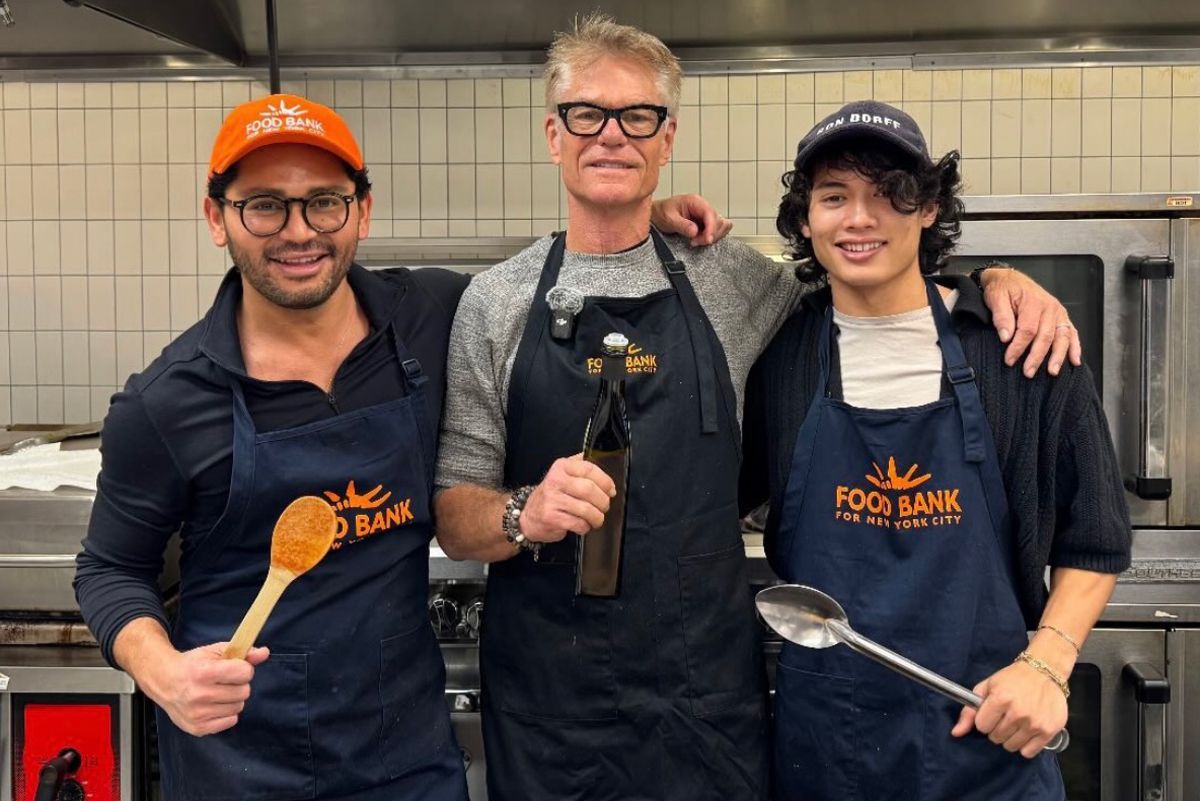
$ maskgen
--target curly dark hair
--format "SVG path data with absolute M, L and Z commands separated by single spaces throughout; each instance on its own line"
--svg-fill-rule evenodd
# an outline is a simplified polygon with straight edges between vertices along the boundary
M 796 268 L 797 277 L 805 281 L 817 281 L 825 276 L 826 270 L 815 258 L 811 241 L 803 235 L 801 228 L 807 218 L 812 189 L 812 179 L 819 167 L 854 172 L 873 183 L 900 214 L 911 214 L 935 202 L 939 208 L 934 224 L 920 233 L 919 262 L 922 274 L 931 274 L 939 269 L 961 235 L 961 218 L 965 208 L 958 196 L 962 186 L 959 168 L 959 152 L 951 151 L 935 164 L 922 164 L 896 146 L 871 138 L 853 138 L 834 142 L 826 149 L 818 151 L 810 157 L 804 169 L 794 169 L 784 174 L 782 183 L 786 191 L 781 200 L 775 226 L 788 243 L 787 257 L 800 262 Z
M 207 187 L 207 195 L 215 200 L 222 201 L 228 186 L 237 178 L 237 163 L 233 163 L 225 172 L 212 175 L 208 180 Z M 371 189 L 372 185 L 369 179 L 366 167 L 357 171 L 348 164 L 343 162 L 344 169 L 354 183 L 354 196 L 361 201 Z

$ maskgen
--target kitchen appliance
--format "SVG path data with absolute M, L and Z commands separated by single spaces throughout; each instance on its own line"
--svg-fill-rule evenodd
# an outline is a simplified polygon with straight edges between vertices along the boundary
M 990 260 L 1004 261 L 1031 275 L 1065 304 L 1084 344 L 1084 359 L 1093 371 L 1124 474 L 1134 527 L 1144 531 L 1164 527 L 1200 528 L 1200 451 L 1187 445 L 1200 437 L 1200 405 L 1193 401 L 1200 380 L 1200 195 L 1136 195 L 1098 196 L 996 196 L 967 198 L 962 237 L 948 269 L 961 272 Z
M 89 491 L 61 488 L 52 492 L 0 490 L 0 801 L 151 801 L 156 798 L 153 724 L 148 704 L 127 675 L 106 665 L 81 618 L 71 586 L 75 557 L 86 530 L 93 497 Z M 162 580 L 169 598 L 177 573 L 173 557 Z M 95 437 L 90 441 L 75 441 L 64 447 L 97 447 Z M 28 433 L 5 434 L 9 440 L 26 438 Z
M 143 720 L 142 710 L 135 707 L 133 681 L 126 675 L 107 666 L 93 647 L 0 647 L 0 797 L 6 801 L 116 801 L 144 798 L 135 741 L 139 739 Z

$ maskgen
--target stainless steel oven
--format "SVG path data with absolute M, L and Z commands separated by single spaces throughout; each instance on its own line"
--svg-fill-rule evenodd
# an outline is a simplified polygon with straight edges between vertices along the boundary
M 1107 196 L 967 197 L 967 217 L 951 270 L 966 270 L 989 259 L 1005 260 L 1033 276 L 1066 304 L 1085 344 L 1084 358 L 1094 372 L 1126 480 L 1134 528 L 1185 527 L 1200 529 L 1200 450 L 1191 444 L 1200 436 L 1200 404 L 1194 401 L 1200 382 L 1200 195 L 1138 195 Z

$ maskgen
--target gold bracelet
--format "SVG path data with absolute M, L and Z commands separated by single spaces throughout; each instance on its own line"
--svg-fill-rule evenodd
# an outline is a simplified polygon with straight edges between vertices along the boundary
M 1039 625 L 1037 631 L 1045 629 L 1049 630 L 1056 634 L 1073 647 L 1077 655 L 1082 651 L 1075 639 L 1061 629 L 1053 625 L 1044 623 Z
M 1024 662 L 1034 669 L 1048 678 L 1061 690 L 1065 698 L 1070 698 L 1070 690 L 1066 679 L 1058 673 L 1044 661 L 1034 656 L 1027 651 L 1022 651 L 1014 660 L 1014 662 Z

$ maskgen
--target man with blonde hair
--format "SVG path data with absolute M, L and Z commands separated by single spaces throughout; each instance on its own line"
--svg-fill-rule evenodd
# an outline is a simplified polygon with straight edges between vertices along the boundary
M 763 799 L 767 795 L 766 684 L 738 523 L 739 416 L 742 390 L 752 362 L 806 290 L 791 270 L 728 238 L 705 250 L 652 228 L 652 196 L 673 149 L 682 75 L 677 60 L 657 37 L 594 15 L 554 39 L 546 69 L 546 138 L 568 196 L 567 232 L 545 237 L 520 254 L 477 277 L 463 295 L 451 333 L 446 406 L 436 478 L 439 543 L 449 556 L 490 562 L 481 652 L 484 733 L 490 800 L 531 799 Z M 603 522 L 615 484 L 603 470 L 570 455 L 577 454 L 599 380 L 589 370 L 609 332 L 623 333 L 640 359 L 625 388 L 633 440 L 619 596 L 611 599 L 575 595 L 576 543 Z M 1001 273 L 1026 293 L 1026 302 L 1040 292 L 1026 279 Z M 722 231 L 698 230 L 706 241 Z

